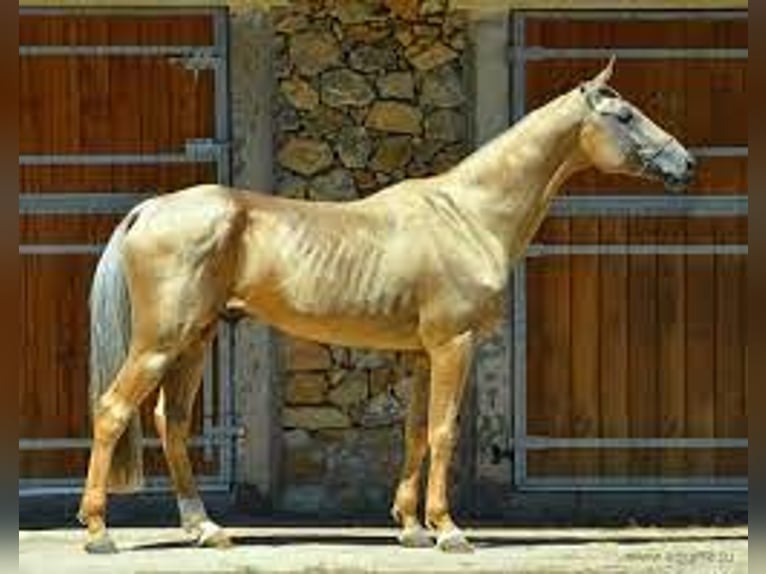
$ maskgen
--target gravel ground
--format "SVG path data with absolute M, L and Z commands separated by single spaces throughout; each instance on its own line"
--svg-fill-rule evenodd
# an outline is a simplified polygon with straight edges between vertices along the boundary
M 748 572 L 748 527 L 703 528 L 632 528 L 480 529 L 467 531 L 477 547 L 473 554 L 447 555 L 432 549 L 403 549 L 394 544 L 394 530 L 385 528 L 237 528 L 229 529 L 237 545 L 228 551 L 192 548 L 181 531 L 174 528 L 112 528 L 112 534 L 122 552 L 109 556 L 89 556 L 80 549 L 84 534 L 78 529 L 24 530 L 19 532 L 19 573 L 53 572 L 57 573 L 79 572 L 119 574 L 151 572 L 174 573 L 383 574 L 427 573 L 440 574 L 464 574 L 506 572 L 553 574 L 560 573 L 643 573 L 647 572 L 744 573 Z

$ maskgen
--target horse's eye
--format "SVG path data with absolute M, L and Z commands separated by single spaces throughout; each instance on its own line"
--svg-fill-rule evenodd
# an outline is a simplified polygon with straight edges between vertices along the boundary
M 633 115 L 632 111 L 628 108 L 622 108 L 617 114 L 618 121 L 621 123 L 626 124 L 630 123 L 633 119 Z

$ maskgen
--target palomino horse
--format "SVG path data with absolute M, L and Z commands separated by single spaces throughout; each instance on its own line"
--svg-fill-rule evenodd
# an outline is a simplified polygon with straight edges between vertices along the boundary
M 559 187 L 573 173 L 593 165 L 600 170 L 660 178 L 673 187 L 687 183 L 695 165 L 689 153 L 674 139 L 608 86 L 613 61 L 600 74 L 537 110 L 447 172 L 434 177 L 403 181 L 364 199 L 343 204 L 297 201 L 213 185 L 199 186 L 147 200 L 131 211 L 115 230 L 98 264 L 91 293 L 92 349 L 93 447 L 79 517 L 88 529 L 87 551 L 115 552 L 105 526 L 106 491 L 135 488 L 141 480 L 140 435 L 136 409 L 155 387 L 161 389 L 155 418 L 178 499 L 181 523 L 204 546 L 225 546 L 230 542 L 223 530 L 208 518 L 194 481 L 186 449 L 190 412 L 200 381 L 204 350 L 220 315 L 231 309 L 246 313 L 298 337 L 335 344 L 407 351 L 430 361 L 430 379 L 420 376 L 412 391 L 407 419 L 405 461 L 391 511 L 402 527 L 399 542 L 410 546 L 431 545 L 432 532 L 440 550 L 468 551 L 471 547 L 449 514 L 448 471 L 456 438 L 456 423 L 474 346 L 496 318 L 512 265 L 522 257 Z M 428 450 L 430 459 L 424 529 L 417 515 L 420 467 Z

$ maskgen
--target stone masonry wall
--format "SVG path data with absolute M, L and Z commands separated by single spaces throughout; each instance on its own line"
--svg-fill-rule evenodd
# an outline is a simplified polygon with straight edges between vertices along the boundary
M 464 79 L 466 23 L 461 14 L 445 10 L 445 0 L 300 0 L 273 10 L 275 94 L 273 114 L 276 194 L 314 200 L 348 200 L 363 197 L 407 177 L 420 177 L 442 172 L 468 153 L 469 110 Z M 284 399 L 281 492 L 276 506 L 287 511 L 334 514 L 369 512 L 379 514 L 389 507 L 402 456 L 402 426 L 407 378 L 398 368 L 398 355 L 320 345 L 284 336 L 282 340 L 283 395 Z

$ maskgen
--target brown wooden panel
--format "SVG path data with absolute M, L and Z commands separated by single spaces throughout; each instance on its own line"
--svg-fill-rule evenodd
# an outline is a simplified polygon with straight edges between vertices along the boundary
M 711 437 L 715 436 L 715 301 L 715 256 L 688 256 L 686 262 L 686 305 L 687 327 L 686 352 L 686 379 L 687 403 L 686 419 L 687 435 L 693 437 Z M 688 453 L 687 464 L 690 472 L 713 474 L 715 469 L 714 457 L 711 453 Z M 689 221 L 686 228 L 705 227 L 705 222 Z
M 528 265 L 528 325 L 535 325 L 528 332 L 527 344 L 529 369 L 528 376 L 530 433 L 548 436 L 567 437 L 572 435 L 570 407 L 571 403 L 571 334 L 570 257 L 552 257 L 541 260 L 529 260 Z M 563 220 L 554 228 L 548 229 L 551 235 L 567 237 L 570 232 L 568 221 Z M 554 452 L 549 455 L 552 469 L 559 464 L 569 464 L 559 458 L 566 458 L 566 453 Z
M 214 134 L 214 77 L 212 71 L 201 71 L 197 75 L 166 59 L 153 57 L 111 57 L 87 58 L 57 57 L 22 58 L 20 108 L 23 126 L 30 129 L 28 134 L 22 130 L 19 145 L 21 154 L 132 153 L 155 153 L 183 151 L 185 141 L 194 138 L 212 138 Z M 164 122 L 149 120 L 160 116 L 170 116 L 175 127 L 169 139 Z
M 657 316 L 657 257 L 653 255 L 628 255 L 629 278 L 628 303 L 629 322 L 628 326 L 629 348 L 628 358 L 629 404 L 629 421 L 630 437 L 646 437 L 657 436 L 658 391 L 657 387 L 658 347 Z M 629 240 L 631 244 L 647 243 L 647 239 L 657 232 L 651 220 L 636 219 L 629 222 Z M 632 475 L 653 474 L 657 471 L 656 462 L 638 452 L 631 455 L 630 468 Z
M 26 256 L 21 259 L 21 344 L 19 393 L 20 437 L 84 436 L 87 429 L 87 365 L 86 352 L 88 343 L 87 312 L 86 304 L 90 278 L 96 257 L 85 255 L 65 256 Z
M 23 244 L 101 244 L 107 241 L 118 222 L 122 219 L 123 215 L 80 215 L 19 215 L 19 241 Z
M 24 15 L 19 17 L 19 45 L 210 45 L 214 42 L 213 23 L 210 15 L 185 15 L 180 11 L 175 14 L 145 16 L 125 15 Z
M 600 334 L 599 307 L 600 289 L 599 276 L 600 259 L 595 257 L 572 256 L 570 260 L 570 269 L 571 277 L 570 290 L 571 304 L 570 308 L 571 374 L 571 424 L 572 436 L 577 438 L 600 436 L 599 352 L 603 343 Z M 599 221 L 576 219 L 570 222 L 570 234 L 573 241 L 579 241 L 583 238 L 598 240 L 599 234 Z M 599 457 L 576 459 L 577 473 L 596 475 L 599 471 Z
M 658 373 L 657 401 L 659 420 L 657 436 L 669 438 L 684 437 L 686 432 L 685 420 L 686 416 L 686 356 L 685 352 L 686 338 L 686 274 L 685 255 L 667 256 L 657 256 L 657 273 Z M 661 460 L 661 473 L 667 475 L 682 475 L 686 469 L 685 458 L 682 451 L 675 449 L 666 449 Z M 659 230 L 663 241 L 682 245 L 685 241 L 686 229 L 685 221 L 674 219 Z
M 659 46 L 666 48 L 748 48 L 748 20 L 698 20 L 640 21 L 599 21 L 554 19 L 550 20 L 528 19 L 526 23 L 526 33 L 527 45 L 554 48 L 602 48 L 606 46 L 613 48 L 655 48 Z
M 748 241 L 748 217 L 681 218 L 677 217 L 632 218 L 603 218 L 602 221 L 613 221 L 617 223 L 627 221 L 634 223 L 638 221 L 651 221 L 652 225 L 642 230 L 641 241 L 647 244 L 713 244 L 746 245 Z M 563 218 L 551 217 L 545 220 L 532 243 L 563 244 L 569 243 L 578 244 L 625 244 L 624 238 L 608 235 L 600 238 L 596 235 L 580 234 L 564 237 L 548 232 L 551 227 L 557 227 Z M 573 218 L 593 226 L 597 218 Z M 680 228 L 686 228 L 686 234 L 682 237 L 677 233 Z
M 732 437 L 748 437 L 748 424 L 746 404 L 747 297 L 746 276 L 746 258 L 742 256 L 717 256 L 715 261 L 716 275 L 716 285 L 715 376 L 715 436 Z M 720 473 L 738 465 L 737 461 L 730 458 L 729 453 L 723 452 L 716 457 L 716 470 Z
M 63 450 L 23 451 L 19 452 L 19 475 L 24 478 L 86 478 L 89 451 L 80 449 L 78 450 Z M 156 447 L 145 448 L 144 457 L 144 468 L 147 476 L 168 476 L 167 466 L 161 449 Z M 215 452 L 212 460 L 205 460 L 203 448 L 193 447 L 189 449 L 190 457 L 195 475 L 217 473 L 218 461 Z
M 184 163 L 183 164 L 149 165 L 77 166 L 19 166 L 20 192 L 29 194 L 40 193 L 82 193 L 93 192 L 106 193 L 110 192 L 129 193 L 165 193 L 201 183 L 214 183 L 217 177 L 215 164 Z
M 528 457 L 528 469 L 530 477 L 577 476 L 588 477 L 593 475 L 587 471 L 593 461 L 601 458 L 606 461 L 625 459 L 635 461 L 642 461 L 642 469 L 652 469 L 652 472 L 631 473 L 627 474 L 618 467 L 607 465 L 599 476 L 606 478 L 651 478 L 702 479 L 715 476 L 723 478 L 747 476 L 748 460 L 746 449 L 696 449 L 692 451 L 681 449 L 560 449 L 561 453 L 554 455 L 555 450 L 542 450 L 530 451 Z M 689 469 L 675 465 L 668 465 L 667 460 L 681 460 L 685 457 L 694 459 L 699 457 L 709 459 L 716 456 L 732 461 L 724 468 L 720 468 L 714 473 L 705 472 L 702 468 Z
M 629 272 L 627 256 L 620 255 L 600 258 L 600 315 L 599 330 L 601 335 L 600 358 L 600 383 L 601 427 L 602 437 L 629 437 L 629 396 L 628 363 L 629 335 L 628 331 L 629 317 L 628 299 L 629 287 Z M 600 222 L 601 240 L 605 242 L 628 243 L 628 225 L 626 220 L 609 219 Z M 626 451 L 616 451 L 602 458 L 602 472 L 618 475 L 628 474 L 629 457 Z
M 747 60 L 625 60 L 618 63 L 610 84 L 651 118 L 687 146 L 705 146 L 748 145 L 747 111 L 748 107 L 746 84 Z M 540 62 L 529 62 L 527 69 L 527 107 L 532 110 L 598 72 L 604 62 L 576 60 L 552 60 Z

